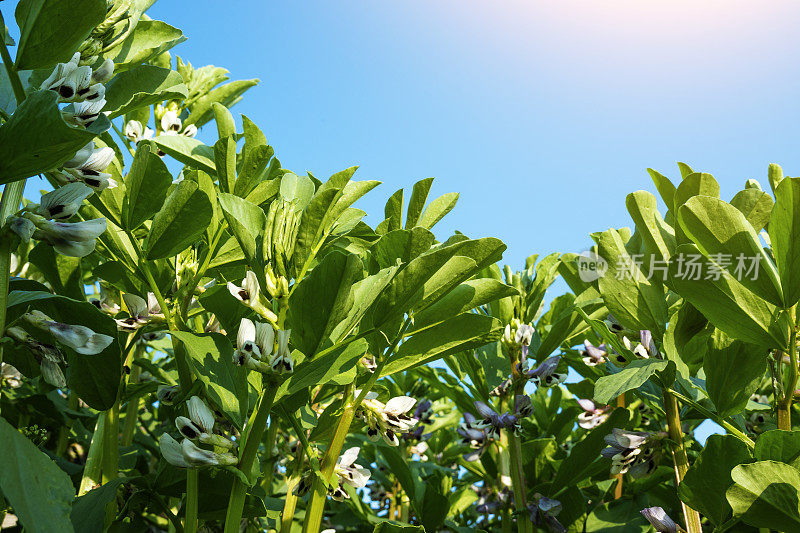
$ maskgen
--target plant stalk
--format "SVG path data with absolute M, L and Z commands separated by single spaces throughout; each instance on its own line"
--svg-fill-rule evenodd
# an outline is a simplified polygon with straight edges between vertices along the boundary
M 249 480 L 252 467 L 267 424 L 268 417 L 279 385 L 271 381 L 263 388 L 252 422 L 246 430 L 246 434 L 238 468 Z M 237 477 L 234 482 L 227 510 L 224 529 L 225 533 L 238 533 L 242 516 L 247 487 L 245 483 Z
M 78 493 L 78 497 L 100 485 L 101 481 L 101 468 L 102 464 L 105 418 L 104 413 L 99 413 L 97 419 L 89 449 Z
M 185 533 L 195 533 L 198 528 L 198 504 L 199 482 L 199 470 L 195 468 L 187 469 L 187 484 L 184 527 Z
M 676 478 L 676 489 L 681 482 L 689 468 L 689 462 L 684 443 L 684 434 L 681 425 L 678 406 L 676 397 L 669 392 L 671 391 L 664 389 L 664 405 L 667 418 L 669 439 L 673 442 L 672 447 Z M 695 510 L 691 508 L 685 503 L 681 502 L 684 517 L 685 527 L 688 533 L 702 533 L 702 530 L 699 513 Z
M 798 370 L 797 339 L 797 328 L 795 324 L 795 308 L 791 308 L 791 312 L 792 326 L 790 334 L 789 349 L 789 359 L 790 357 L 787 385 L 784 388 L 783 397 L 778 406 L 777 417 L 778 429 L 789 431 L 792 429 L 791 416 L 792 403 L 794 392 L 797 387 L 799 377 Z

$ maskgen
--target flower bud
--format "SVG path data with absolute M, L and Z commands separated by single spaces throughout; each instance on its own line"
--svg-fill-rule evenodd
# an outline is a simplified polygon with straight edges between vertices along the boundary
M 113 75 L 114 71 L 115 64 L 113 59 L 108 58 L 92 73 L 92 80 L 98 83 L 105 83 L 111 79 Z

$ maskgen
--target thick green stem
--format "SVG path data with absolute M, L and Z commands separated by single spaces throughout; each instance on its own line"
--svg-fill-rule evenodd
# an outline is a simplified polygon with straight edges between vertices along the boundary
M 684 443 L 684 434 L 681 425 L 678 406 L 675 396 L 665 389 L 664 392 L 664 404 L 667 420 L 669 437 L 672 442 L 672 448 L 676 479 L 676 489 L 689 469 L 689 462 Z M 702 529 L 699 512 L 691 508 L 686 503 L 681 502 L 684 518 L 685 527 L 688 533 L 702 533 Z
M 240 471 L 250 478 L 253 464 L 267 424 L 268 417 L 274 401 L 278 386 L 276 383 L 269 383 L 264 386 L 251 424 L 245 429 L 246 433 L 238 467 Z M 238 533 L 242 516 L 247 486 L 238 476 L 234 482 L 227 510 L 224 531 L 228 533 Z
M 102 472 L 102 480 L 104 484 L 117 478 L 119 457 L 119 403 L 115 403 L 113 407 L 103 413 L 105 419 L 104 426 Z
M 265 491 L 266 495 L 269 496 L 272 494 L 272 488 L 273 476 L 275 469 L 274 458 L 273 454 L 277 437 L 278 427 L 278 423 L 270 423 L 264 438 L 264 445 L 270 459 L 269 463 L 270 467 L 268 471 L 264 473 L 264 478 L 262 482 L 262 487 Z
M 284 504 L 282 515 L 280 533 L 291 533 L 292 526 L 297 503 L 298 497 L 294 492 L 294 488 L 300 480 L 302 469 L 303 469 L 305 454 L 303 446 L 298 444 L 293 471 L 287 480 L 287 492 Z
M 508 445 L 510 461 L 510 470 L 516 510 L 517 526 L 518 533 L 532 533 L 532 523 L 528 520 L 527 507 L 527 487 L 523 469 L 521 445 L 520 438 L 513 434 L 508 434 Z
M 796 337 L 797 329 L 795 325 L 795 309 L 791 308 L 792 326 L 789 344 L 789 356 L 790 360 L 789 364 L 788 375 L 784 389 L 783 396 L 778 406 L 778 429 L 789 431 L 792 429 L 791 416 L 792 403 L 794 392 L 797 387 L 799 374 L 798 373 L 797 339 Z
M 121 442 L 121 446 L 131 446 L 135 432 L 138 419 L 138 414 L 140 402 L 140 398 L 138 397 L 129 400 L 126 406 Z M 137 365 L 132 365 L 130 375 L 128 381 L 128 386 L 137 383 L 141 368 Z
M 79 497 L 101 483 L 101 472 L 103 449 L 105 417 L 103 413 L 99 413 L 93 435 L 90 445 L 78 494 Z
M 198 504 L 199 482 L 199 469 L 187 469 L 187 485 L 185 511 L 185 522 L 184 529 L 186 533 L 195 533 L 198 528 Z
M 329 484 L 333 475 L 334 469 L 355 414 L 355 403 L 344 409 L 336 430 L 320 466 L 320 475 L 316 477 L 312 486 L 312 494 L 303 528 L 303 533 L 315 533 L 319 530 L 327 497 Z M 374 376 L 380 372 L 377 368 Z

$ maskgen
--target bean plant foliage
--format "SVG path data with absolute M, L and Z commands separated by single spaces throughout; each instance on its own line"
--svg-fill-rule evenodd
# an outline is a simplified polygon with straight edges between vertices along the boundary
M 146 15 L 153 0 L 20 0 L 13 15 L 4 7 L 0 107 L 0 364 L 0 514 L 4 529 L 35 532 L 158 531 L 403 532 L 800 531 L 800 430 L 793 430 L 798 390 L 797 305 L 800 298 L 800 182 L 770 164 L 767 190 L 754 179 L 727 202 L 714 178 L 681 163 L 674 180 L 649 169 L 658 196 L 638 190 L 625 198 L 632 226 L 593 233 L 590 251 L 529 257 L 521 271 L 499 266 L 506 245 L 498 238 L 434 234 L 435 225 L 457 205 L 456 192 L 430 199 L 432 178 L 392 193 L 373 228 L 356 202 L 380 185 L 348 168 L 326 178 L 284 169 L 259 125 L 229 111 L 258 80 L 229 80 L 227 69 L 214 66 L 195 67 L 172 49 L 186 39 L 180 29 Z M 39 176 L 51 186 L 23 200 L 25 180 Z M 704 422 L 721 429 L 702 443 L 694 435 Z M 560 278 L 569 291 L 554 298 L 548 290 Z

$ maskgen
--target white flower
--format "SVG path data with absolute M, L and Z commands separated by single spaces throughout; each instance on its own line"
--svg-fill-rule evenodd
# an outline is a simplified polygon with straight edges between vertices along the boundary
M 64 167 L 69 168 L 77 168 L 83 165 L 89 158 L 93 153 L 95 149 L 95 145 L 93 141 L 90 141 L 89 143 L 79 150 L 78 150 L 73 158 L 63 164 Z M 113 148 L 112 153 L 113 155 Z
M 177 133 L 181 131 L 182 122 L 178 116 L 176 111 L 168 110 L 164 114 L 161 120 L 161 127 L 164 132 L 170 132 Z
M 137 295 L 130 293 L 123 294 L 122 298 L 128 310 L 130 317 L 121 319 L 114 319 L 121 330 L 128 331 L 134 331 L 142 327 L 150 322 L 153 315 L 157 315 L 162 312 L 153 292 L 149 292 L 147 301 Z
M 203 400 L 196 396 L 193 396 L 188 400 L 187 405 L 191 420 L 205 433 L 212 433 L 214 425 L 215 419 L 213 412 L 208 407 Z
M 278 342 L 278 349 L 274 355 L 269 359 L 269 364 L 272 369 L 277 372 L 292 372 L 293 370 L 294 362 L 288 345 L 290 337 L 291 330 L 279 330 L 277 334 Z
M 271 369 L 268 365 L 260 361 L 262 355 L 260 347 L 256 342 L 256 326 L 252 321 L 242 317 L 237 334 L 237 348 L 233 354 L 233 360 L 234 364 L 252 369 L 261 372 L 266 372 Z
M 92 144 L 92 151 L 84 158 L 82 153 L 85 148 L 71 160 L 64 164 L 64 168 L 65 172 L 61 174 L 61 178 L 68 181 L 81 181 L 93 189 L 99 192 L 109 187 L 114 188 L 116 184 L 115 180 L 111 179 L 111 174 L 103 172 L 111 163 L 115 157 L 114 149 L 107 147 L 94 149 Z
M 49 317 L 40 311 L 35 310 L 23 315 L 24 319 L 36 327 L 48 330 L 58 342 L 71 348 L 77 352 L 84 355 L 93 355 L 101 352 L 112 343 L 114 339 L 110 336 L 102 334 L 96 333 L 87 326 L 66 324 L 54 321 Z
M 380 437 L 388 444 L 392 446 L 399 446 L 398 435 L 407 432 L 417 424 L 418 420 L 406 414 L 416 404 L 416 399 L 408 396 L 400 396 L 390 399 L 385 405 L 377 399 L 377 393 L 370 392 L 365 397 L 355 414 L 367 424 L 367 435 L 369 439 L 375 441 Z M 360 391 L 356 391 L 355 395 L 359 395 Z
M 144 127 L 140 121 L 136 120 L 131 120 L 126 123 L 124 130 L 125 135 L 131 142 L 136 143 L 141 137 L 144 131 Z
M 525 324 L 521 324 L 518 328 L 515 335 L 515 342 L 520 345 L 525 346 L 529 346 L 532 341 L 532 337 L 534 333 L 534 329 L 531 325 Z
M 183 468 L 187 468 L 191 465 L 184 459 L 182 445 L 168 434 L 164 432 L 159 439 L 159 447 L 162 455 L 166 461 L 175 466 Z
M 69 183 L 42 196 L 40 205 L 36 208 L 34 212 L 48 219 L 64 220 L 69 218 L 76 214 L 85 199 L 93 194 L 93 190 L 82 183 L 74 182 L 76 183 Z
M 196 126 L 194 124 L 190 124 L 185 127 L 181 134 L 182 135 L 186 137 L 193 138 L 196 136 L 198 131 Z
M 34 221 L 38 229 L 33 238 L 46 241 L 61 240 L 81 242 L 88 241 L 93 241 L 106 231 L 107 223 L 105 217 L 73 223 L 46 221 L 38 222 Z
M 247 271 L 246 276 L 242 282 L 242 286 L 238 286 L 231 282 L 227 282 L 227 287 L 230 293 L 236 298 L 248 306 L 253 302 L 257 300 L 260 289 L 259 283 L 255 273 L 251 271 Z
M 68 63 L 59 63 L 48 78 L 41 84 L 41 89 L 46 90 L 52 90 L 59 94 L 61 99 L 66 100 L 73 98 L 77 90 L 75 79 L 71 77 L 75 71 L 79 68 L 80 53 L 76 52 Z
M 597 408 L 592 400 L 584 399 L 577 400 L 579 405 L 584 411 L 584 412 L 578 415 L 578 424 L 581 428 L 588 429 L 593 429 L 607 420 L 609 416 L 609 407 Z
M 228 465 L 234 465 L 238 463 L 238 459 L 233 455 L 229 453 L 217 453 L 200 448 L 188 439 L 184 439 L 181 444 L 182 452 L 184 460 L 191 466 Z
M 78 125 L 87 126 L 91 125 L 98 117 L 106 103 L 106 99 L 103 98 L 90 101 L 88 100 L 72 104 L 71 109 L 66 109 L 62 112 L 67 120 L 71 121 Z
M 95 83 L 77 94 L 85 100 L 83 101 L 90 102 L 105 101 L 104 99 L 106 91 L 105 86 L 100 83 Z
M 334 468 L 334 471 L 337 481 L 335 488 L 333 485 L 329 488 L 329 493 L 334 500 L 341 501 L 350 497 L 344 489 L 344 483 L 355 488 L 363 488 L 369 480 L 370 476 L 369 470 L 355 463 L 360 450 L 357 446 L 347 450 L 338 458 L 337 463 Z
M 663 508 L 659 507 L 651 507 L 640 510 L 641 513 L 650 523 L 658 533 L 678 533 L 679 529 L 678 525 L 667 515 Z

